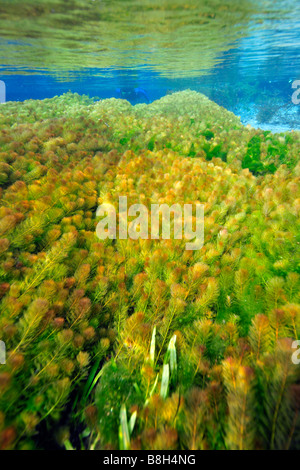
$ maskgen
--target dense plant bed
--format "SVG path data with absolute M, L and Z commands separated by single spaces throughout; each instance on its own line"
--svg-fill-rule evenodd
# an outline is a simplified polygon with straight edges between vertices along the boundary
M 242 126 L 238 118 L 196 92 L 186 91 L 170 95 L 150 105 L 132 106 L 126 101 L 112 99 L 96 102 L 88 98 L 70 94 L 48 100 L 7 103 L 0 108 L 0 309 L 0 339 L 6 343 L 7 363 L 0 366 L 0 449 L 48 448 L 153 449 L 299 449 L 299 417 L 300 397 L 299 366 L 292 361 L 292 344 L 300 335 L 300 302 L 299 228 L 300 196 L 299 133 L 273 134 Z M 186 251 L 184 240 L 99 240 L 96 235 L 96 209 L 103 201 L 117 204 L 119 195 L 128 197 L 128 204 L 141 203 L 150 209 L 151 203 L 203 203 L 205 210 L 205 240 L 202 250 Z

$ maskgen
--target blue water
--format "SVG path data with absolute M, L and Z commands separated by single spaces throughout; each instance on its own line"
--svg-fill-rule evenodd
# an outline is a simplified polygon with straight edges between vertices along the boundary
M 203 93 L 218 103 L 240 116 L 242 123 L 273 130 L 300 129 L 300 104 L 292 103 L 292 96 L 295 91 L 291 85 L 300 78 L 300 37 L 299 2 L 285 2 L 280 2 L 284 5 L 288 3 L 290 8 L 288 15 L 267 20 L 263 28 L 258 30 L 253 28 L 252 33 L 230 45 L 229 50 L 218 57 L 213 67 L 204 73 L 199 69 L 199 76 L 174 78 L 167 78 L 148 65 L 142 63 L 139 67 L 117 69 L 107 68 L 101 69 L 87 68 L 80 72 L 64 77 L 60 74 L 58 78 L 46 70 L 42 73 L 35 70 L 24 71 L 13 67 L 0 67 L 0 79 L 6 83 L 6 101 L 22 101 L 28 99 L 44 99 L 70 91 L 101 99 L 113 97 L 122 97 L 133 103 L 154 101 L 169 93 L 189 88 Z M 136 87 L 144 91 L 141 93 L 135 93 Z M 292 6 L 294 3 L 295 7 L 294 15 Z

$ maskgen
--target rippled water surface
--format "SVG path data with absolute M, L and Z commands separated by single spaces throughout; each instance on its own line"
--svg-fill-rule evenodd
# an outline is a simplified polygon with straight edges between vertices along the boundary
M 176 1 L 160 0 L 87 0 L 42 0 L 36 1 L 0 0 L 0 77 L 6 84 L 7 100 L 19 100 L 49 97 L 70 90 L 102 98 L 121 95 L 118 90 L 122 90 L 123 96 L 133 103 L 144 100 L 151 101 L 171 92 L 187 88 L 202 91 L 217 102 L 240 115 L 244 121 L 256 124 L 272 123 L 273 127 L 279 119 L 282 128 L 298 128 L 300 123 L 299 108 L 292 103 L 292 83 L 300 77 L 300 3 L 295 1 L 203 0 Z M 138 95 L 132 91 L 136 88 L 142 88 L 146 93 Z M 286 115 L 284 123 L 282 114 Z

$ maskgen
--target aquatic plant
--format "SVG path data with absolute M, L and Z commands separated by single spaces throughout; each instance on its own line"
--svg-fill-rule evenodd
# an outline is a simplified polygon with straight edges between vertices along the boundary
M 273 134 L 242 126 L 238 118 L 198 93 L 186 91 L 169 95 L 149 105 L 132 106 L 126 101 L 113 99 L 96 102 L 70 93 L 50 100 L 7 103 L 1 108 L 0 159 L 0 339 L 6 342 L 7 360 L 0 368 L 0 448 L 43 448 L 47 445 L 87 448 L 178 449 L 293 449 L 299 447 L 299 367 L 292 362 L 292 341 L 298 339 L 300 331 L 300 309 L 299 228 L 300 200 L 299 133 Z M 199 251 L 186 251 L 184 240 L 99 240 L 96 235 L 96 209 L 103 201 L 117 204 L 119 195 L 127 196 L 128 204 L 143 203 L 149 208 L 152 203 L 203 203 L 205 212 L 205 244 Z

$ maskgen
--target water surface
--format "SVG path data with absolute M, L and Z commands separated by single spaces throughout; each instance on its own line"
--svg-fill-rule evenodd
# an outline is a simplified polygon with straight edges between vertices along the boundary
M 0 77 L 6 84 L 7 100 L 18 100 L 51 97 L 70 90 L 101 98 L 120 96 L 116 90 L 124 90 L 124 97 L 134 104 L 143 100 L 152 101 L 172 92 L 189 88 L 202 92 L 220 104 L 240 115 L 244 123 L 269 128 L 296 129 L 300 127 L 300 107 L 292 103 L 292 83 L 300 77 L 300 3 L 295 1 L 203 0 L 176 1 L 120 0 L 66 0 L 34 1 L 2 0 L 0 6 Z M 138 95 L 126 91 L 141 87 L 146 93 Z

